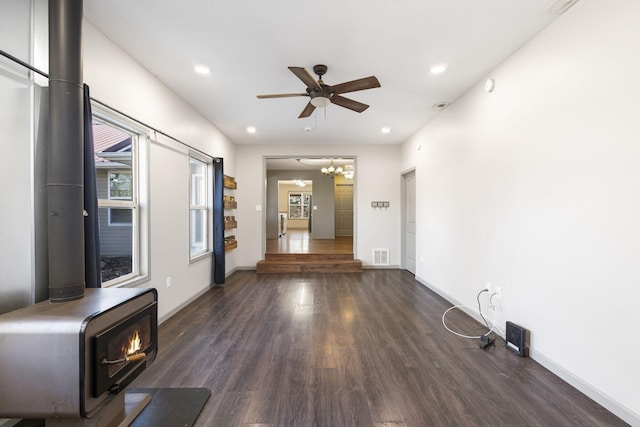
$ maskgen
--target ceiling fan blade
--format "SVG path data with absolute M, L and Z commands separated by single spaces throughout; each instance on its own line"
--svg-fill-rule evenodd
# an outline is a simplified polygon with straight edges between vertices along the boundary
M 289 69 L 309 88 L 317 89 L 318 90 L 323 90 L 318 83 L 310 73 L 303 67 L 291 67 L 290 65 Z
M 335 104 L 340 106 L 360 113 L 366 110 L 369 106 L 369 105 L 361 103 L 357 101 L 334 94 L 330 99 L 331 103 Z
M 330 86 L 330 91 L 336 94 L 345 93 L 363 90 L 380 87 L 381 86 L 379 82 L 375 76 L 368 77 L 343 83 L 332 86 Z
M 303 96 L 310 96 L 306 93 L 292 93 L 288 94 L 273 94 L 257 95 L 257 98 L 261 99 L 276 98 L 292 97 Z
M 303 118 L 308 117 L 312 114 L 316 107 L 309 102 L 305 107 L 298 117 L 299 118 Z

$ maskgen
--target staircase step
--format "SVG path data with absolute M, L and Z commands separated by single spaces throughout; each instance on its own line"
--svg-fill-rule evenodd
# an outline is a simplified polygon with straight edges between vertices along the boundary
M 331 261 L 353 261 L 354 257 L 352 253 L 342 253 L 344 254 L 336 253 L 265 253 L 265 261 L 297 262 L 308 262 Z
M 301 261 L 291 260 L 287 261 L 277 260 L 265 260 L 257 262 L 257 273 L 267 274 L 268 273 L 309 273 L 313 272 L 318 273 L 355 273 L 362 272 L 362 262 L 359 260 L 354 260 L 352 257 L 348 260 L 311 260 Z

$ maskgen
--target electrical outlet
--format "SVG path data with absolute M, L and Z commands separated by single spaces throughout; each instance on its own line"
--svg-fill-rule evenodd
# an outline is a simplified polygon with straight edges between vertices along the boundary
M 495 290 L 495 296 L 497 299 L 501 299 L 501 287 L 496 287 Z
M 169 276 L 167 276 L 166 281 L 166 287 L 169 288 L 171 287 L 171 277 Z

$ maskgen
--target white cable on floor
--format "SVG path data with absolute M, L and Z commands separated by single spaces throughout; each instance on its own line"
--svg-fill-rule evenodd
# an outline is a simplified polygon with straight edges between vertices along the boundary
M 446 314 L 450 311 L 454 309 L 458 309 L 465 308 L 470 310 L 481 315 L 480 311 L 468 306 L 457 305 L 459 306 L 453 306 L 448 309 L 443 313 L 442 318 L 442 323 L 446 330 L 455 335 L 463 338 L 474 339 L 479 339 L 483 336 L 487 336 L 492 333 L 495 328 L 496 330 L 495 319 L 495 309 L 494 314 L 492 321 L 492 326 L 486 334 L 475 336 L 471 336 L 459 333 L 451 329 L 446 325 L 445 318 Z

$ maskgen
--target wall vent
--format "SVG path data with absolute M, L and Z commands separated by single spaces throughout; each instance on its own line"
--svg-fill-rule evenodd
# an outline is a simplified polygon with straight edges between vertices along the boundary
M 549 14 L 553 14 L 560 15 L 566 12 L 569 8 L 575 4 L 579 0 L 557 0 L 547 9 L 545 13 Z
M 389 249 L 387 248 L 376 248 L 378 249 L 373 249 L 373 265 L 389 265 Z

